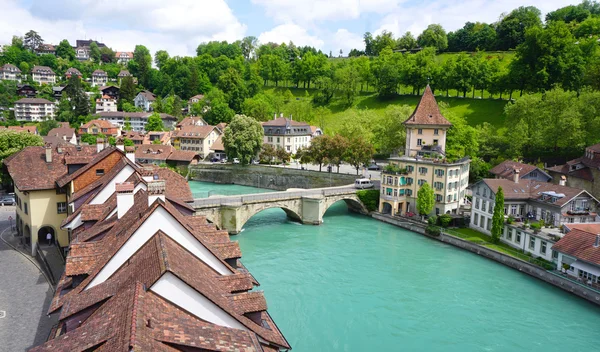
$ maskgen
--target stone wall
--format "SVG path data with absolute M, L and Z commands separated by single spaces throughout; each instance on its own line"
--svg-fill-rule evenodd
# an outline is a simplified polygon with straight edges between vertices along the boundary
M 334 186 L 340 186 L 352 184 L 358 176 L 353 175 L 321 172 L 288 168 L 273 167 L 258 165 L 250 165 L 246 166 L 226 164 L 199 164 L 190 167 L 190 179 L 192 180 L 226 184 L 235 184 L 277 190 L 285 190 L 291 188 L 320 188 Z
M 563 277 L 527 262 L 483 246 L 462 239 L 451 235 L 442 233 L 440 236 L 436 237 L 427 236 L 433 239 L 464 249 L 502 264 L 546 282 L 587 300 L 592 303 L 600 305 L 600 293 L 578 284 Z M 372 214 L 375 219 L 398 226 L 417 233 L 424 234 L 426 225 L 393 217 L 386 215 L 376 213 Z

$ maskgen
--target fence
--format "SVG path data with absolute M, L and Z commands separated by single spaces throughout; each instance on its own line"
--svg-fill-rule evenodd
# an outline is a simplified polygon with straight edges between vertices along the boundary
M 303 191 L 269 192 L 261 194 L 254 194 L 235 196 L 215 197 L 195 200 L 192 205 L 196 207 L 208 206 L 233 205 L 250 202 L 270 201 L 283 200 L 312 196 L 329 196 L 355 193 L 356 189 L 353 187 L 340 187 L 342 188 L 323 189 L 307 190 Z

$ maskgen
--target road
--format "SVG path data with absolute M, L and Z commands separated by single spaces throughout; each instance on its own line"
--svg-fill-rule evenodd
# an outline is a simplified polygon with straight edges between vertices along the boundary
M 37 267 L 25 256 L 0 239 L 0 351 L 24 351 L 45 341 L 51 328 L 56 322 L 56 317 L 48 318 L 46 313 L 53 295 L 52 289 Z M 8 239 L 11 235 L 9 228 L 8 216 L 15 218 L 14 207 L 0 207 L 0 235 Z
M 339 173 L 346 174 L 356 175 L 356 170 L 353 166 L 346 164 L 342 164 L 340 167 Z M 372 180 L 380 180 L 381 175 L 380 171 L 368 170 L 364 170 L 364 176 L 367 178 L 371 177 Z M 289 166 L 277 165 L 272 165 L 272 167 L 290 168 L 295 169 L 299 169 L 302 167 L 298 164 L 292 162 Z M 314 171 L 319 171 L 319 166 L 311 164 L 303 164 L 302 166 L 306 169 Z M 321 172 L 327 173 L 327 165 L 322 165 Z M 332 172 L 337 173 L 337 167 L 333 167 Z M 386 164 L 382 163 L 378 163 L 379 166 L 383 168 Z M 363 170 L 359 170 L 359 177 L 363 175 Z M 267 164 L 262 166 L 268 166 Z

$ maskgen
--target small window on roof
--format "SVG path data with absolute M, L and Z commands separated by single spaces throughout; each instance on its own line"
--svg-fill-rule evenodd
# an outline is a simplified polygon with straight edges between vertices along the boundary
M 104 169 L 96 169 L 96 174 L 97 176 L 101 176 L 104 175 L 105 171 L 104 173 Z

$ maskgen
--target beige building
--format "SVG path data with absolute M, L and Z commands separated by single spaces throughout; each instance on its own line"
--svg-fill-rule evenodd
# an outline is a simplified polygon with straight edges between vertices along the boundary
M 211 153 L 211 148 L 217 139 L 221 136 L 221 132 L 215 126 L 205 125 L 207 126 L 186 125 L 172 132 L 171 143 L 176 149 L 187 151 L 194 151 L 204 159 Z
M 31 72 L 32 78 L 33 81 L 39 84 L 56 84 L 56 75 L 50 67 L 44 66 L 34 66 Z
M 105 112 L 117 112 L 117 100 L 107 95 L 103 95 L 100 99 L 96 99 L 96 113 Z
M 56 108 L 55 104 L 46 99 L 38 98 L 24 98 L 15 102 L 14 109 L 15 119 L 18 121 L 37 122 L 49 119 L 54 119 L 55 108 Z
M 300 148 L 309 148 L 313 134 L 311 126 L 304 122 L 295 121 L 291 118 L 285 118 L 282 113 L 279 118 L 275 116 L 273 120 L 267 121 L 262 124 L 264 132 L 264 144 L 269 144 L 276 148 L 283 148 L 287 153 L 295 154 Z
M 428 183 L 434 190 L 435 204 L 432 214 L 457 214 L 461 205 L 463 205 L 468 182 L 470 161 L 467 157 L 454 162 L 449 162 L 445 157 L 446 133 L 452 124 L 441 115 L 434 96 L 428 85 L 414 112 L 404 123 L 407 129 L 406 144 L 404 156 L 389 158 L 390 166 L 382 172 L 381 185 L 381 193 L 379 211 L 383 213 L 404 215 L 408 212 L 416 213 L 417 192 L 424 183 Z
M 6 64 L 1 67 L 0 68 L 0 80 L 7 80 L 16 81 L 20 83 L 21 81 L 21 70 L 17 67 L 14 65 L 10 64 Z
M 92 74 L 92 84 L 91 82 L 92 87 L 97 86 L 102 87 L 100 86 L 104 86 L 108 84 L 108 76 L 106 72 L 102 70 L 95 70 Z

